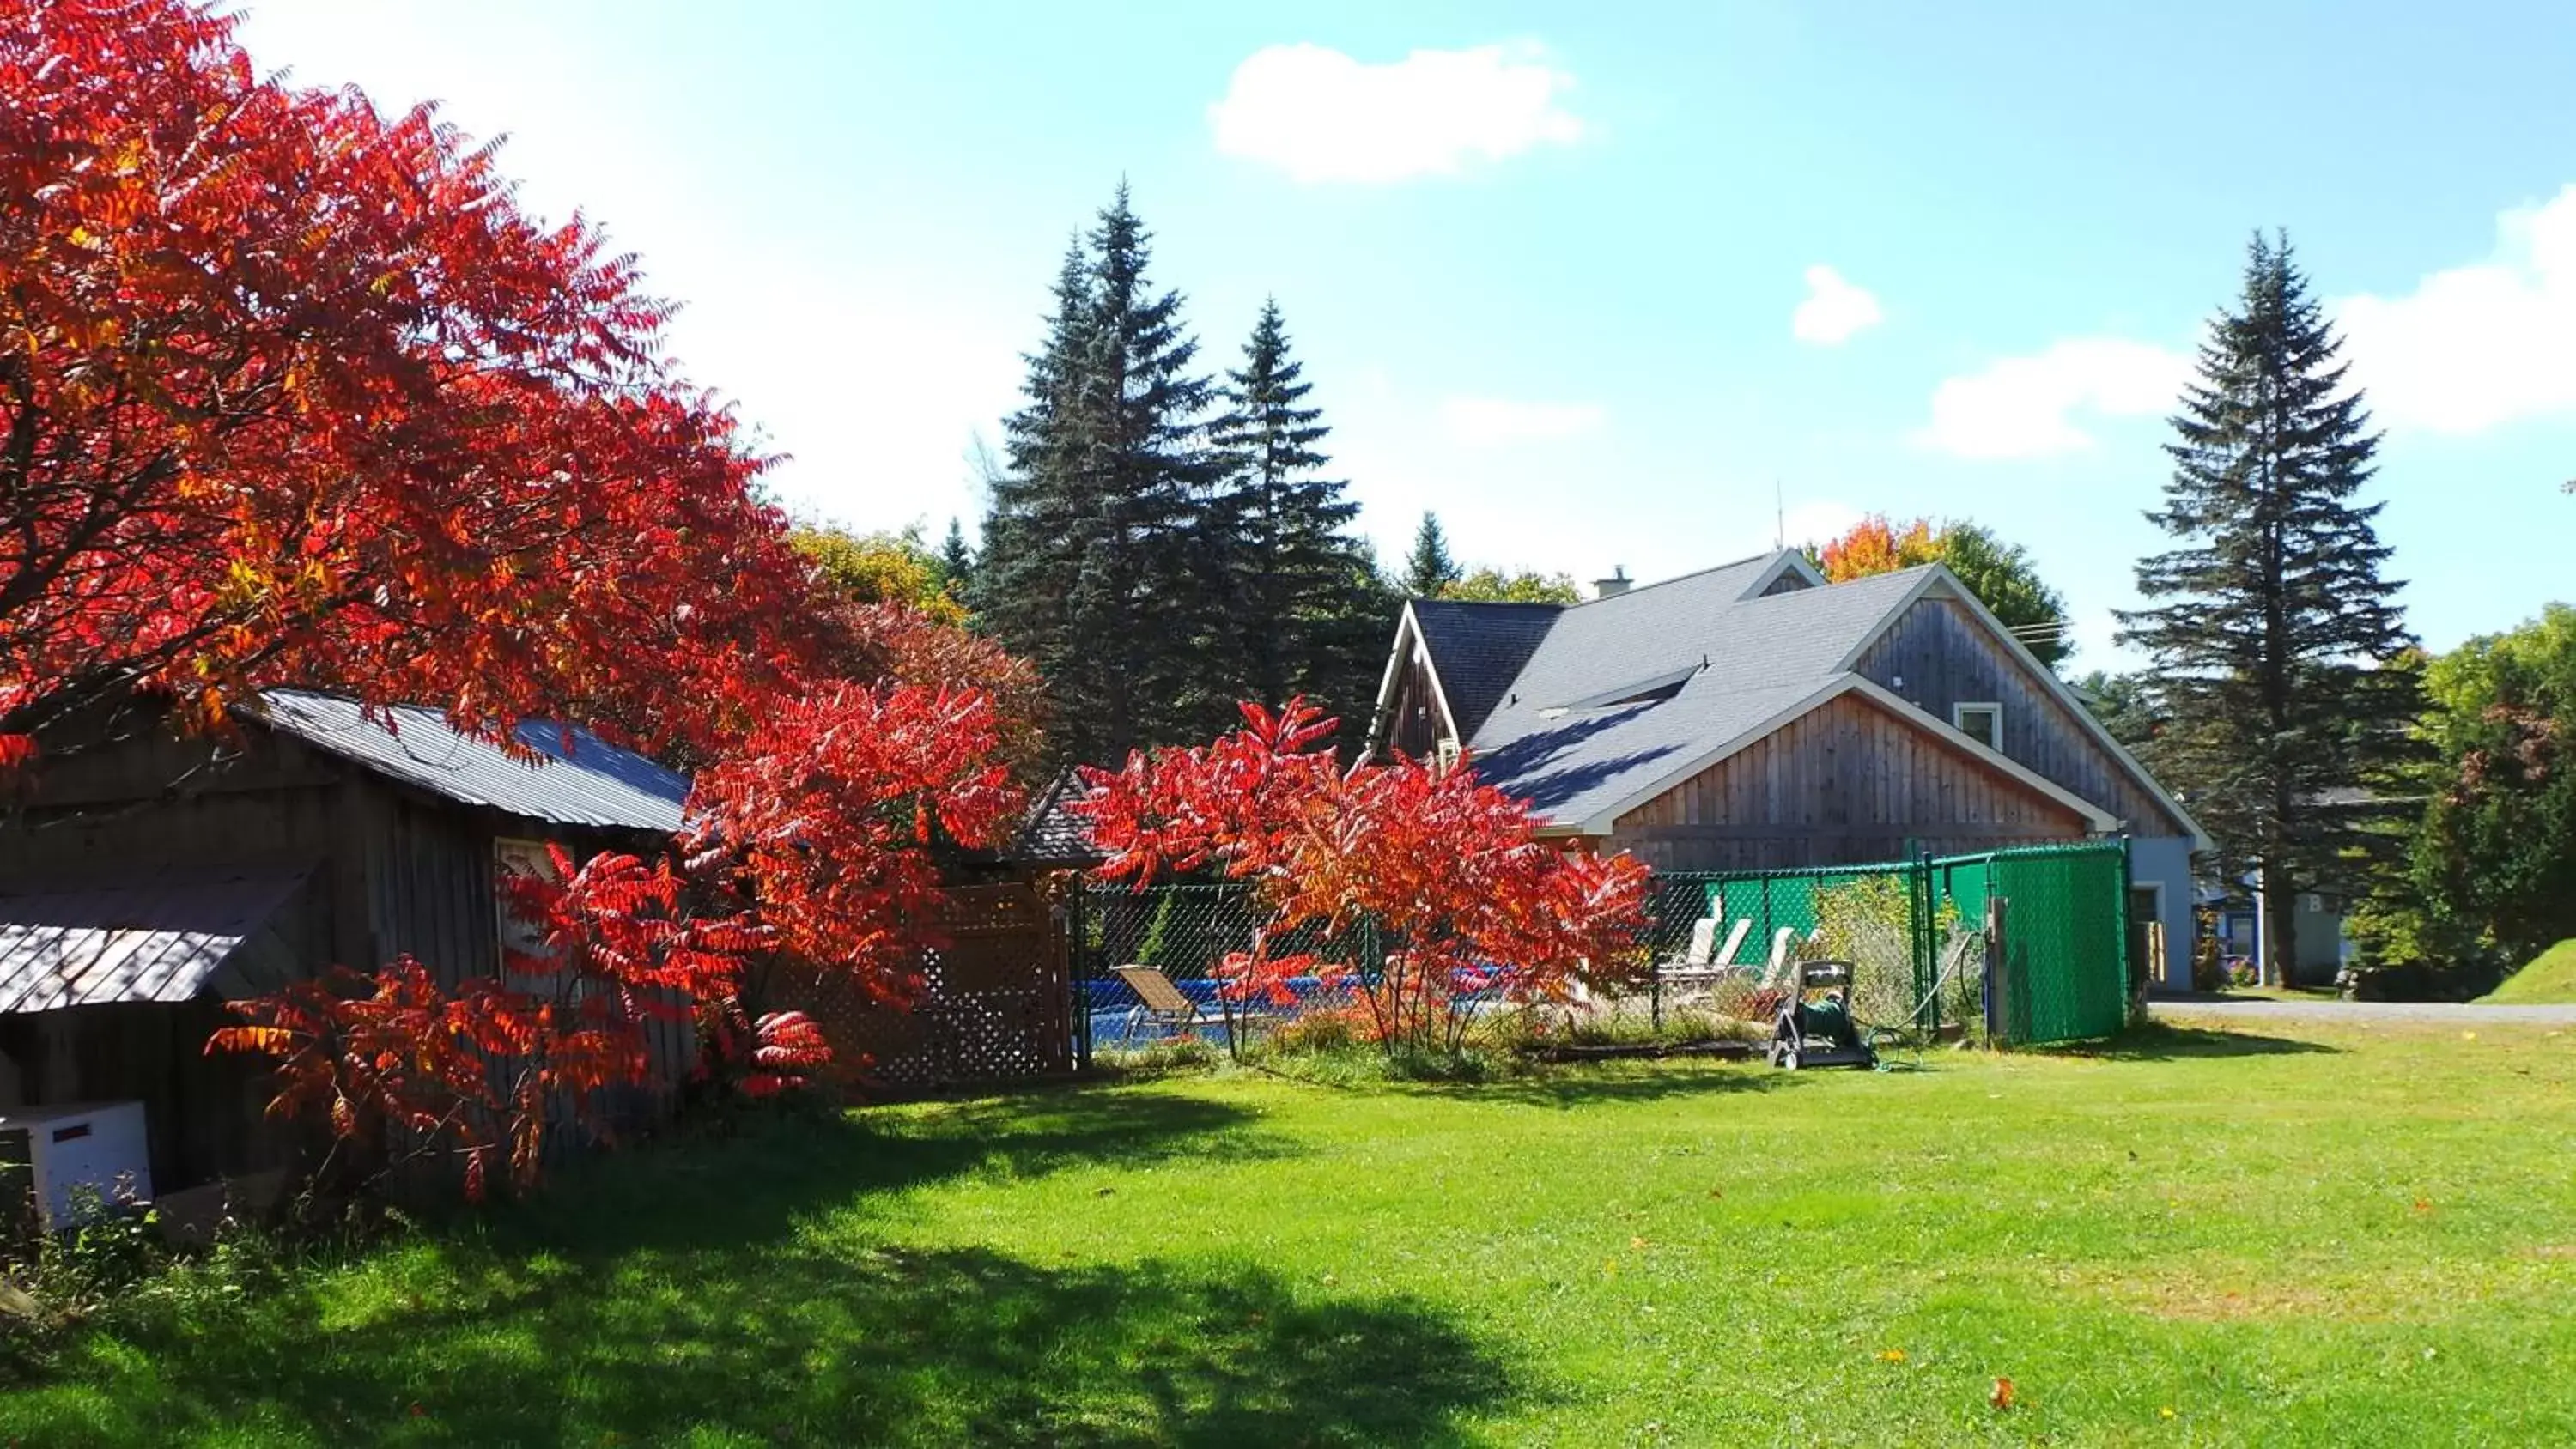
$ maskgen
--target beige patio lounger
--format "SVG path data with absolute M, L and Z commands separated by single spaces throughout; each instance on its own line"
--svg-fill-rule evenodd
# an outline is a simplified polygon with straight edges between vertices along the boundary
M 1206 1007 L 1181 992 L 1160 968 L 1132 964 L 1112 968 L 1111 974 L 1123 981 L 1142 1003 L 1129 1014 L 1124 1040 L 1132 1043 L 1137 1026 L 1150 1019 L 1171 1034 L 1183 1034 L 1200 1025 L 1221 1020 Z

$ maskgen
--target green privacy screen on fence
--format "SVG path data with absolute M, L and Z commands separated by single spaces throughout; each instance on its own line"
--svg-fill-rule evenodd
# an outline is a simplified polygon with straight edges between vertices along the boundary
M 2121 842 L 2088 842 L 1878 865 L 1775 872 L 1657 877 L 1658 937 L 1674 935 L 1675 918 L 1700 902 L 1724 939 L 1732 939 L 1733 922 L 1750 922 L 1750 959 L 1761 960 L 1777 939 L 1785 947 L 1821 939 L 1859 964 L 1856 1010 L 1875 1024 L 1930 1030 L 1952 1025 L 1976 1028 L 2005 1041 L 2039 1043 L 2107 1036 L 2127 1023 L 2130 997 L 2127 848 Z

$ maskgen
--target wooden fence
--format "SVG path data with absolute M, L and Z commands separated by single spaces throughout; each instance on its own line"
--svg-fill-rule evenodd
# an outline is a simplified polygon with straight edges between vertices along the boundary
M 1075 1067 L 1069 956 L 1061 908 L 1035 883 L 1014 883 L 950 888 L 942 917 L 931 926 L 946 945 L 924 952 L 919 966 L 928 984 L 922 1000 L 907 1011 L 879 1006 L 840 979 L 809 977 L 788 981 L 772 995 L 778 1007 L 805 1010 L 822 1027 L 844 1075 L 860 1087 L 917 1089 L 1026 1080 L 1069 1074 Z

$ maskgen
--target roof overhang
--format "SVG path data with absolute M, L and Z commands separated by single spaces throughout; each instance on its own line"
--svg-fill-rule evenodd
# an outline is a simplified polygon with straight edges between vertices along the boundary
M 1936 596 L 1957 601 L 2070 711 L 2084 729 L 2112 755 L 2141 787 L 2183 824 L 2197 851 L 2214 849 L 2213 841 L 2188 810 L 2109 732 L 2066 682 L 2040 660 L 1944 565 L 1935 563 L 1844 656 L 1837 668 L 1848 672 L 1915 604 Z
M 303 969 L 272 924 L 307 879 L 303 871 L 203 871 L 147 873 L 55 885 L 15 885 L 0 894 L 0 1013 L 26 1013 L 94 1005 L 185 1002 L 208 990 L 231 999 L 280 988 Z
M 1614 831 L 1617 818 L 1636 809 L 1783 728 L 1791 722 L 1845 695 L 1859 695 L 1902 722 L 2077 814 L 2096 833 L 2115 833 L 2121 824 L 2117 817 L 1918 708 L 1856 673 L 1844 672 L 1753 726 L 1668 771 L 1580 821 L 1550 822 L 1540 833 L 1606 837 Z

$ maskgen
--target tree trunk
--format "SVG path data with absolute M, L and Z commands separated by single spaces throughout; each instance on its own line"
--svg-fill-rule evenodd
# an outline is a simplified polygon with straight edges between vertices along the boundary
M 2286 866 L 2266 860 L 2259 868 L 2263 891 L 2262 974 L 2272 984 L 2283 987 L 2292 986 L 2296 957 L 2296 884 Z

